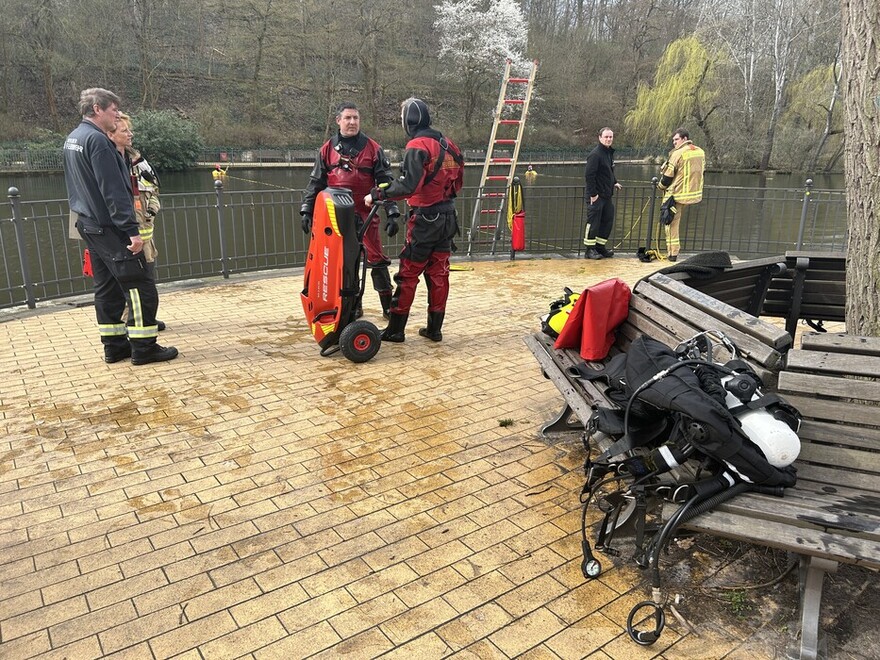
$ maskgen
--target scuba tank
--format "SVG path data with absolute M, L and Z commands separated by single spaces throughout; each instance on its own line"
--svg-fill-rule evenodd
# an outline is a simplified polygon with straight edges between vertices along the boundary
M 721 381 L 726 391 L 725 403 L 741 425 L 743 431 L 762 453 L 770 465 L 780 469 L 792 464 L 799 454 L 801 444 L 797 434 L 800 420 L 797 414 L 792 414 L 779 405 L 776 397 L 762 397 L 758 388 L 743 385 L 736 375 L 723 377 Z

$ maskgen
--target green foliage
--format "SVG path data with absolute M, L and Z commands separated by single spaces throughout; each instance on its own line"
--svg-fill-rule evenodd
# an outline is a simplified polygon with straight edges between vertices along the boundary
M 707 50 L 695 36 L 675 40 L 667 48 L 658 64 L 653 87 L 645 83 L 639 83 L 635 107 L 626 114 L 625 123 L 631 139 L 638 144 L 655 143 L 658 137 L 664 141 L 673 130 L 693 116 L 694 109 L 699 106 L 709 108 L 719 93 L 712 82 L 712 70 L 714 63 Z
M 727 596 L 728 602 L 731 610 L 734 615 L 740 618 L 744 617 L 753 609 L 752 605 L 747 596 L 745 591 L 741 590 L 736 590 L 730 592 Z
M 815 68 L 791 85 L 789 92 L 789 105 L 782 120 L 810 128 L 820 128 L 825 125 L 828 107 L 830 106 L 835 86 L 835 64 L 830 64 Z M 840 131 L 842 124 L 842 112 L 838 111 L 834 116 L 834 128 Z
M 134 145 L 156 169 L 168 171 L 183 170 L 195 164 L 198 155 L 203 146 L 196 124 L 182 118 L 170 111 L 144 111 L 133 117 Z

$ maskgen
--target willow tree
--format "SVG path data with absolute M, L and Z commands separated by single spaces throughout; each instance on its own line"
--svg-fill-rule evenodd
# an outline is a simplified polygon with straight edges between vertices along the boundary
M 715 60 L 695 36 L 691 36 L 673 41 L 666 49 L 658 64 L 654 79 L 654 85 L 639 84 L 635 106 L 625 117 L 625 124 L 631 141 L 644 144 L 656 142 L 658 136 L 664 140 L 680 125 L 693 121 L 703 132 L 705 149 L 710 159 L 717 162 L 718 156 L 708 121 L 709 117 L 718 107 L 719 89 L 714 76 Z
M 880 4 L 873 0 L 842 0 L 842 22 L 844 101 L 845 118 L 844 129 L 846 143 L 844 157 L 848 206 L 848 230 L 846 325 L 850 333 L 880 337 L 880 232 L 878 226 L 880 211 L 880 80 L 877 75 L 880 65 Z
M 814 68 L 800 79 L 792 84 L 789 91 L 789 106 L 782 119 L 786 123 L 797 127 L 801 132 L 816 136 L 816 144 L 809 158 L 806 162 L 806 172 L 813 172 L 819 164 L 823 152 L 831 139 L 836 138 L 833 143 L 834 151 L 828 156 L 824 170 L 828 171 L 842 154 L 843 140 L 838 138 L 843 132 L 843 121 L 839 107 L 841 74 L 839 55 L 833 63 Z

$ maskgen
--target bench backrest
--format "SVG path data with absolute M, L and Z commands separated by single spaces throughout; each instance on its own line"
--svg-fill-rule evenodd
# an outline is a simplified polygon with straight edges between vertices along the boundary
M 634 289 L 628 318 L 618 331 L 617 348 L 624 351 L 639 334 L 644 333 L 673 347 L 703 331 L 716 329 L 728 336 L 737 346 L 745 359 L 763 379 L 766 387 L 775 387 L 776 374 L 782 366 L 782 357 L 791 345 L 791 336 L 782 329 L 712 297 L 666 275 L 656 273 L 639 282 Z M 726 359 L 726 352 L 721 352 L 716 358 Z
M 786 272 L 786 258 L 781 255 L 736 263 L 710 277 L 696 277 L 684 271 L 668 274 L 674 279 L 685 281 L 691 287 L 732 306 L 755 316 L 760 315 L 771 282 Z M 679 266 L 686 266 L 686 262 Z
M 845 279 L 846 259 L 844 253 L 786 252 L 786 271 L 772 278 L 761 313 L 760 314 L 787 319 L 786 328 L 793 336 L 799 320 L 824 320 L 841 322 L 845 320 L 846 289 Z
M 788 352 L 786 368 L 779 374 L 779 392 L 801 412 L 803 420 L 800 432 L 802 447 L 797 463 L 799 484 L 806 480 L 816 482 L 823 488 L 835 489 L 838 493 L 851 487 L 880 493 L 880 375 L 880 337 L 867 338 L 841 334 L 809 334 L 804 335 L 801 349 Z M 864 502 L 867 511 L 877 517 L 879 500 L 874 498 L 872 502 Z

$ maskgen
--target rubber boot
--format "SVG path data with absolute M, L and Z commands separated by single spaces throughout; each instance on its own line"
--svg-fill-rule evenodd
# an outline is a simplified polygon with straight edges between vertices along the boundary
M 595 245 L 587 248 L 586 252 L 584 254 L 585 259 L 597 260 L 601 260 L 603 257 L 596 248 Z
M 427 338 L 435 342 L 439 342 L 442 341 L 442 335 L 441 330 L 446 311 L 436 312 L 430 312 L 429 310 L 427 327 L 421 328 L 419 330 L 419 335 Z
M 397 343 L 403 343 L 405 340 L 405 328 L 409 314 L 407 313 L 399 313 L 389 312 L 389 324 L 383 331 L 381 337 L 382 341 Z
M 379 292 L 380 304 L 381 304 L 383 317 L 387 319 L 389 318 L 389 312 L 391 304 L 392 296 L 392 291 L 383 291 Z

